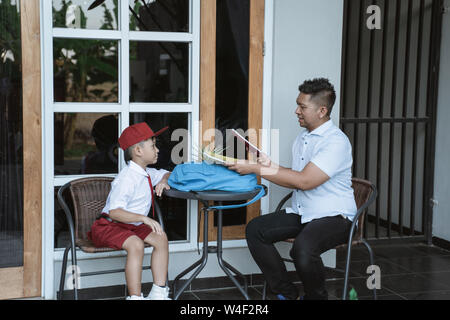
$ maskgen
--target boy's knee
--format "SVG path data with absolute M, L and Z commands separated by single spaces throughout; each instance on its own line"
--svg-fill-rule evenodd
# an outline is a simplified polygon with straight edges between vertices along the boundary
M 144 241 L 142 241 L 139 237 L 131 236 L 133 237 L 129 237 L 125 242 L 123 247 L 128 253 L 132 252 L 133 253 L 143 253 L 144 251 L 145 246 Z
M 168 238 L 166 233 L 165 232 L 161 232 L 163 233 L 159 235 L 158 243 L 159 241 L 160 246 L 164 247 L 168 247 Z
M 156 248 L 168 248 L 168 238 L 166 233 L 164 232 L 163 232 L 160 234 L 153 233 L 148 237 L 146 238 L 145 242 L 151 245 Z

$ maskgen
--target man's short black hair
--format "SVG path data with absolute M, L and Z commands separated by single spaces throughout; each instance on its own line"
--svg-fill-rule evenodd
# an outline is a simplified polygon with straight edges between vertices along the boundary
M 299 86 L 299 92 L 306 94 L 311 95 L 311 99 L 316 105 L 321 106 L 325 106 L 328 110 L 327 116 L 330 116 L 334 105 L 336 100 L 336 93 L 333 85 L 329 81 L 328 79 L 324 78 L 315 78 L 317 79 L 309 80 L 305 81 L 302 85 Z

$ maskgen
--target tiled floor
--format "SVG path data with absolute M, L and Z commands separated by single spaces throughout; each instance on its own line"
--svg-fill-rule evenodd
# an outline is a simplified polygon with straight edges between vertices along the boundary
M 429 247 L 424 244 L 406 244 L 372 245 L 375 256 L 375 264 L 379 266 L 381 271 L 381 289 L 377 291 L 379 300 L 450 300 L 450 252 L 437 247 Z M 368 256 L 364 245 L 352 249 L 351 276 L 349 283 L 357 290 L 359 300 L 372 299 L 372 291 L 367 288 L 367 280 L 369 276 L 366 272 L 368 264 Z M 211 290 L 198 288 L 183 294 L 181 299 L 186 300 L 240 300 L 244 298 L 237 289 L 224 284 L 224 288 Z M 343 285 L 343 277 L 340 273 L 329 271 L 327 285 L 330 300 L 341 299 Z M 251 299 L 261 299 L 262 284 L 260 279 L 254 281 L 249 288 L 249 295 Z M 343 269 L 345 265 L 345 251 L 337 251 L 337 267 Z M 301 282 L 296 282 L 302 296 L 303 288 Z M 274 296 L 269 294 L 269 298 Z

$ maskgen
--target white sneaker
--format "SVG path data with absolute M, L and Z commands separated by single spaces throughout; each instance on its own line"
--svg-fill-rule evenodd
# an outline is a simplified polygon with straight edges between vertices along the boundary
M 132 295 L 127 297 L 126 300 L 146 300 L 141 292 L 141 296 Z
M 151 290 L 149 294 L 146 298 L 148 300 L 173 300 L 168 297 L 169 293 L 169 289 L 170 288 L 166 287 L 163 288 L 156 285 L 153 285 Z

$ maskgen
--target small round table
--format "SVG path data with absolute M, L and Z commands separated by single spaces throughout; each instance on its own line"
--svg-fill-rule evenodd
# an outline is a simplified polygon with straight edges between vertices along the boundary
M 216 201 L 218 206 L 223 206 L 224 202 L 237 201 L 246 201 L 252 199 L 259 193 L 260 189 L 256 189 L 250 192 L 236 192 L 214 191 L 188 192 L 180 191 L 172 188 L 164 191 L 164 195 L 173 198 L 192 200 L 197 200 L 203 203 L 202 212 L 204 216 L 203 241 L 203 253 L 201 258 L 196 262 L 180 273 L 173 281 L 173 297 L 176 301 L 184 291 L 203 269 L 207 265 L 208 253 L 216 253 L 217 255 L 219 266 L 232 281 L 246 299 L 249 300 L 247 289 L 247 278 L 222 258 L 222 244 L 223 210 L 217 210 L 217 247 L 208 246 L 208 212 L 216 209 L 210 209 L 209 201 Z M 187 281 L 181 287 L 177 292 L 176 290 L 176 283 L 184 276 L 195 269 L 197 268 Z M 244 289 L 238 282 L 231 272 L 244 280 Z M 265 196 L 267 193 L 267 187 L 263 185 L 265 192 Z

